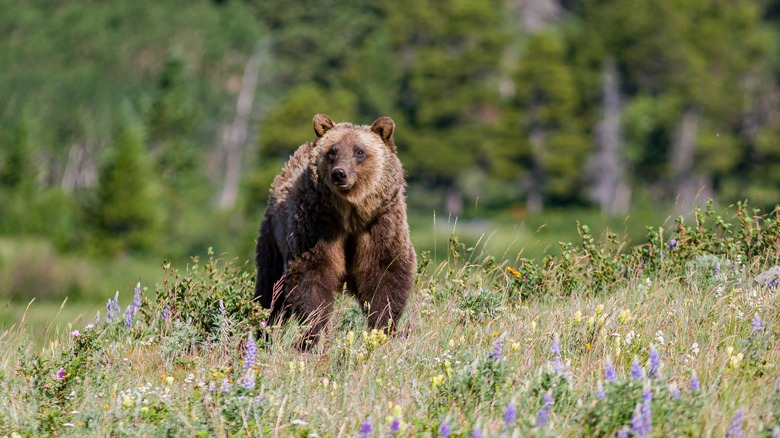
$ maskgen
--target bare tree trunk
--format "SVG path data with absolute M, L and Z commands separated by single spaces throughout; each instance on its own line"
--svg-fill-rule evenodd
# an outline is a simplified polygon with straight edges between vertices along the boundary
M 95 152 L 98 148 L 95 141 L 86 141 L 84 145 L 75 144 L 71 145 L 60 185 L 62 190 L 69 193 L 78 188 L 87 188 L 94 187 L 97 182 L 97 165 L 95 156 Z
M 563 15 L 563 9 L 556 0 L 516 0 L 513 6 L 519 13 L 522 24 L 525 31 L 532 34 L 541 31 L 560 20 Z
M 217 201 L 218 209 L 225 210 L 232 208 L 237 201 L 243 154 L 243 150 L 248 136 L 249 118 L 252 108 L 263 54 L 265 53 L 262 43 L 258 43 L 257 48 L 247 62 L 243 75 L 241 88 L 238 96 L 234 121 L 225 134 L 222 141 L 226 156 L 225 161 L 226 167 L 223 187 Z
M 541 127 L 537 126 L 532 126 L 530 134 L 530 141 L 532 153 L 531 174 L 527 189 L 527 207 L 530 212 L 540 212 L 543 208 L 543 199 L 540 189 L 543 183 L 543 172 L 545 133 Z
M 599 203 L 602 212 L 615 215 L 624 214 L 628 211 L 631 193 L 630 187 L 625 180 L 625 164 L 620 152 L 623 142 L 620 127 L 620 120 L 622 105 L 619 87 L 619 79 L 615 60 L 610 57 L 603 60 L 602 81 L 603 118 L 596 129 L 596 151 L 593 164 L 591 169 L 594 183 L 591 192 L 592 197 Z
M 699 113 L 695 108 L 687 108 L 683 114 L 679 132 L 672 151 L 672 167 L 674 178 L 674 186 L 677 198 L 675 208 L 675 214 L 687 214 L 692 210 L 697 202 L 702 202 L 712 195 L 711 182 L 706 174 L 695 174 L 694 161 L 696 149 L 696 139 L 698 131 Z

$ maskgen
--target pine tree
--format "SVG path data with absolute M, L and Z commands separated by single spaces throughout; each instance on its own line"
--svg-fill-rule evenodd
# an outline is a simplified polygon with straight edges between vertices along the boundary
M 111 152 L 99 173 L 97 220 L 98 232 L 98 246 L 110 253 L 117 253 L 127 251 L 146 251 L 160 246 L 158 242 L 160 219 L 158 201 L 155 195 L 155 186 L 145 142 L 145 132 L 143 126 L 125 104 L 124 116 L 120 123 Z

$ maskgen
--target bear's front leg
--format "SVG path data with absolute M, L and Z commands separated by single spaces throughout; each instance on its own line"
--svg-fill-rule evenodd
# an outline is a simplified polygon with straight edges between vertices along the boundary
M 355 262 L 355 266 L 351 276 L 354 283 L 354 292 L 364 307 L 370 328 L 385 329 L 390 325 L 394 328 L 404 310 L 413 284 L 416 264 L 415 255 L 406 230 L 400 228 L 387 217 L 380 219 L 369 231 L 361 235 L 357 240 Z M 368 309 L 364 306 L 368 302 Z
M 317 342 L 320 331 L 324 328 L 329 320 L 335 295 L 344 282 L 345 268 L 343 242 L 337 241 L 328 242 L 320 241 L 315 246 L 289 261 L 285 275 L 286 302 L 292 312 L 301 319 L 302 324 L 310 326 L 299 344 L 299 348 L 306 351 Z

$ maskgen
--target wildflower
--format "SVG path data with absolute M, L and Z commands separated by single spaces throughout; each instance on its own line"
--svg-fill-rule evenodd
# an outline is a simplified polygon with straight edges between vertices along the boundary
M 511 267 L 507 267 L 507 272 L 508 272 L 517 278 L 521 278 L 521 273 L 515 269 Z
M 128 327 L 132 326 L 133 322 L 133 316 L 136 311 L 140 308 L 141 300 L 141 292 L 140 281 L 134 289 L 134 298 L 130 305 L 127 308 L 125 312 L 125 325 Z
M 112 322 L 114 317 L 122 310 L 118 303 L 118 296 L 119 292 L 117 290 L 113 299 L 109 299 L 106 304 L 107 312 L 107 316 L 106 318 L 108 322 Z
M 94 328 L 95 325 L 92 323 L 85 325 L 85 330 L 89 330 L 93 328 Z
M 70 336 L 73 337 L 77 337 L 81 334 L 80 333 L 78 330 L 74 330 L 70 332 Z
M 660 330 L 658 330 L 655 335 L 655 340 L 658 344 L 662 346 L 665 344 L 665 340 L 664 333 Z
M 98 324 L 100 321 L 100 311 L 98 310 L 96 314 L 96 318 L 95 319 L 94 324 Z
M 549 422 L 549 418 L 550 410 L 554 400 L 553 399 L 551 390 L 548 390 L 545 394 L 543 398 L 544 406 L 538 411 L 536 425 L 538 427 L 543 427 Z
M 651 404 L 653 396 L 651 387 L 648 384 L 643 391 L 642 395 L 642 399 L 641 410 L 643 418 L 644 426 L 646 433 L 650 434 L 649 433 L 652 429 L 652 413 Z
M 579 310 L 575 312 L 574 317 L 574 322 L 575 324 L 579 324 L 582 320 L 583 319 L 583 315 L 581 311 Z
M 397 417 L 394 417 L 389 427 L 389 432 L 393 435 L 399 432 L 400 431 L 401 421 L 400 417 L 396 416 Z
M 622 324 L 624 324 L 628 322 L 631 318 L 631 313 L 629 309 L 624 309 L 619 312 L 618 317 L 618 322 Z
M 504 341 L 505 333 L 502 333 L 500 337 L 498 337 L 494 343 L 491 351 L 488 356 L 495 361 L 497 361 L 501 359 L 502 350 Z
M 560 339 L 559 337 L 556 333 L 553 343 L 551 347 L 551 352 L 553 356 L 561 356 L 561 352 Z
M 60 367 L 57 372 L 56 374 L 56 378 L 57 380 L 61 380 L 64 379 L 65 373 L 65 369 L 62 367 Z
M 561 351 L 560 340 L 559 336 L 556 334 L 551 348 L 551 352 L 553 356 L 553 360 L 550 362 L 556 375 L 562 375 L 566 368 L 562 361 L 561 355 Z
M 445 419 L 440 426 L 439 431 L 439 435 L 444 438 L 450 437 L 451 429 L 449 422 Z
M 370 437 L 372 430 L 372 425 L 370 419 L 366 418 L 361 424 L 360 430 L 358 436 L 358 437 L 362 438 L 366 438 Z
M 755 312 L 754 316 L 751 321 L 753 330 L 753 333 L 755 333 L 763 331 L 763 324 L 757 312 L 756 314 Z
M 165 308 L 164 308 L 161 314 L 161 318 L 163 321 L 167 321 L 170 317 L 170 315 L 171 313 L 169 308 L 167 307 Z
M 608 356 L 606 360 L 605 373 L 605 379 L 610 382 L 615 381 L 616 377 L 616 372 L 613 364 L 610 358 Z
M 630 372 L 630 373 L 633 378 L 638 380 L 643 378 L 644 373 L 643 369 L 640 365 L 637 356 L 634 356 L 631 367 Z
M 671 383 L 670 385 L 669 383 L 669 392 L 670 396 L 673 400 L 677 400 L 680 399 L 680 391 L 678 387 L 675 383 Z
M 660 355 L 656 348 L 651 344 L 649 354 L 649 365 L 648 374 L 650 378 L 659 378 L 659 372 L 661 365 Z
M 629 429 L 625 426 L 619 430 L 616 436 L 616 438 L 629 438 Z
M 691 345 L 690 350 L 690 351 L 693 356 L 697 356 L 699 353 L 699 346 L 697 342 L 695 342 Z
M 469 436 L 472 438 L 481 438 L 483 437 L 482 432 L 479 428 L 475 427 L 472 431 L 471 435 Z
M 599 399 L 604 399 L 606 398 L 606 394 L 602 383 L 600 380 L 597 384 L 597 390 L 596 397 Z
M 226 378 L 222 381 L 220 388 L 222 392 L 226 393 L 230 391 L 231 387 L 230 381 Z
M 744 358 L 744 354 L 741 352 L 737 354 L 730 356 L 730 364 L 731 368 L 737 368 L 740 364 L 743 358 Z
M 627 346 L 634 342 L 634 339 L 638 337 L 633 329 L 627 333 L 625 338 L 623 342 L 623 344 Z
M 247 340 L 245 346 L 244 369 L 249 369 L 254 367 L 257 353 L 257 347 L 256 343 L 251 336 Z
M 695 371 L 694 371 L 691 378 L 689 387 L 692 392 L 698 392 L 700 389 L 700 382 L 698 377 Z
M 670 252 L 674 250 L 676 248 L 677 244 L 677 240 L 675 239 L 670 239 L 668 244 L 668 248 Z
M 504 415 L 505 426 L 507 429 L 513 425 L 516 419 L 517 409 L 514 403 L 510 402 L 507 406 Z
M 632 436 L 640 437 L 644 437 L 648 436 L 649 429 L 646 429 L 645 418 L 642 412 L 642 403 L 637 403 L 634 410 L 630 421 L 631 425 L 630 431 L 632 434 Z
M 224 303 L 222 299 L 219 299 L 219 309 L 220 313 L 224 316 L 226 313 L 226 311 Z
M 742 409 L 738 409 L 734 416 L 731 424 L 728 429 L 726 434 L 726 438 L 743 438 L 745 435 L 743 428 L 744 414 Z

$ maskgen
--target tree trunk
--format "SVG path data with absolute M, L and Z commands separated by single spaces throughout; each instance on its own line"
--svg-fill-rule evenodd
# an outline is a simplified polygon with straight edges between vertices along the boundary
M 713 196 L 711 184 L 709 176 L 703 173 L 697 174 L 694 168 L 694 161 L 696 149 L 696 140 L 698 131 L 699 113 L 695 108 L 687 108 L 683 114 L 679 132 L 672 151 L 672 169 L 674 177 L 674 188 L 676 193 L 675 214 L 680 215 L 689 214 L 697 203 L 706 201 L 706 199 Z
M 224 183 L 216 205 L 222 210 L 227 210 L 233 207 L 237 200 L 244 146 L 248 137 L 249 119 L 253 105 L 256 88 L 263 54 L 265 53 L 262 43 L 259 43 L 255 51 L 247 62 L 243 75 L 241 88 L 237 100 L 235 117 L 232 125 L 228 128 L 223 136 L 222 145 L 225 151 L 225 174 Z
M 532 153 L 531 174 L 528 182 L 527 193 L 527 199 L 526 201 L 529 212 L 537 213 L 543 210 L 543 197 L 540 189 L 543 183 L 543 173 L 545 133 L 541 127 L 537 126 L 532 126 L 530 133 L 530 141 Z
M 602 212 L 614 215 L 625 214 L 628 210 L 631 193 L 630 187 L 625 180 L 625 166 L 621 151 L 623 143 L 620 127 L 620 119 L 622 107 L 619 85 L 619 79 L 615 60 L 610 57 L 603 60 L 602 83 L 603 117 L 596 129 L 596 151 L 591 169 L 594 183 L 590 193 L 600 206 Z

